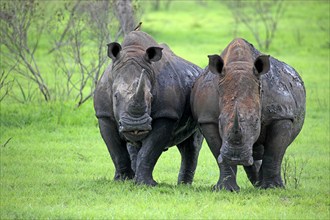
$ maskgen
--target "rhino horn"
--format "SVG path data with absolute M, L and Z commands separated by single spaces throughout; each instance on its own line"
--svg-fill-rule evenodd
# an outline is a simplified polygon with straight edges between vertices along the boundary
M 239 117 L 238 112 L 237 105 L 235 105 L 234 120 L 233 128 L 233 132 L 236 134 L 240 133 L 241 128 L 240 130 L 239 120 Z
M 241 140 L 242 136 L 242 132 L 239 122 L 239 115 L 237 106 L 235 106 L 234 119 L 233 125 L 230 133 L 230 139 L 232 142 L 239 143 Z
M 139 79 L 135 94 L 135 98 L 134 99 L 138 102 L 144 102 L 145 90 L 145 84 L 146 76 L 145 69 L 143 69 Z
M 132 115 L 139 116 L 144 114 L 145 112 L 146 107 L 145 98 L 145 93 L 146 75 L 145 70 L 143 69 L 137 85 L 135 94 L 133 95 L 132 100 L 129 106 L 129 111 Z

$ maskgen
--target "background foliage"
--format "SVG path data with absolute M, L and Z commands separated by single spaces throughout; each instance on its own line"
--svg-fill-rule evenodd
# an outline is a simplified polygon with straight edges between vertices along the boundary
M 173 147 L 162 155 L 155 168 L 154 178 L 159 182 L 159 186 L 152 188 L 136 186 L 131 182 L 113 182 L 114 167 L 99 133 L 91 99 L 87 100 L 80 108 L 74 108 L 77 104 L 79 91 L 81 71 L 74 70 L 76 59 L 68 54 L 63 54 L 74 74 L 78 74 L 77 78 L 72 78 L 71 88 L 78 92 L 67 95 L 67 73 L 59 66 L 64 64 L 58 51 L 55 57 L 50 58 L 49 51 L 57 45 L 48 41 L 60 42 L 61 34 L 54 34 L 54 31 L 63 32 L 71 17 L 58 14 L 62 23 L 54 29 L 55 20 L 47 21 L 49 30 L 43 30 L 44 35 L 37 42 L 34 57 L 52 94 L 57 94 L 46 103 L 38 87 L 14 69 L 10 68 L 9 59 L 1 54 L 1 95 L 7 94 L 0 104 L 0 123 L 1 127 L 0 140 L 0 219 L 59 218 L 63 219 L 94 218 L 139 219 L 143 218 L 162 219 L 252 219 L 328 219 L 330 206 L 329 193 L 330 188 L 329 111 L 329 52 L 330 48 L 329 29 L 329 1 L 283 1 L 285 9 L 278 22 L 276 31 L 268 50 L 261 50 L 289 64 L 298 71 L 304 80 L 307 92 L 307 113 L 303 130 L 287 151 L 285 158 L 286 189 L 264 190 L 253 189 L 241 167 L 238 173 L 238 182 L 241 188 L 241 193 L 212 192 L 211 188 L 218 178 L 218 167 L 205 142 L 201 152 L 193 186 L 177 186 L 176 181 L 179 169 L 180 159 L 177 149 Z M 158 1 L 135 1 L 143 23 L 142 30 L 150 34 L 159 42 L 166 42 L 176 54 L 204 68 L 207 64 L 207 55 L 221 52 L 235 36 L 239 36 L 258 46 L 254 34 L 247 26 L 235 20 L 235 16 L 227 1 Z M 99 35 L 85 31 L 86 20 L 91 18 L 82 12 L 82 26 L 74 26 L 82 37 L 86 62 L 95 61 L 93 57 L 98 52 Z M 58 11 L 53 1 L 47 1 L 49 9 L 38 9 L 36 13 L 48 15 Z M 60 1 L 63 10 L 72 10 L 74 2 Z M 116 40 L 117 26 L 109 34 L 108 41 Z M 33 29 L 29 36 L 37 36 L 39 29 Z M 37 38 L 32 37 L 27 43 L 35 45 Z M 30 26 L 45 21 L 42 16 Z M 106 44 L 100 50 L 103 57 L 106 53 Z M 73 50 L 73 41 L 64 46 Z M 109 25 L 118 25 L 116 17 Z M 7 50 L 1 40 L 1 52 Z M 84 98 L 89 94 L 91 87 L 87 87 Z M 262 26 L 258 26 L 260 34 L 265 33 Z M 105 59 L 105 65 L 110 63 L 110 59 Z M 87 5 L 93 1 L 81 1 Z M 68 40 L 75 40 L 66 35 Z M 73 83 L 78 83 L 76 90 Z

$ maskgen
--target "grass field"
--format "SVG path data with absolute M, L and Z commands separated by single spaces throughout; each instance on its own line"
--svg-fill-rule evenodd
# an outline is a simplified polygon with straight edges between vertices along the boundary
M 307 102 L 306 119 L 302 132 L 288 149 L 286 155 L 290 168 L 287 173 L 289 181 L 285 189 L 259 190 L 252 187 L 240 166 L 238 174 L 238 183 L 242 189 L 239 193 L 213 192 L 211 188 L 218 178 L 218 167 L 205 142 L 202 148 L 193 186 L 177 186 L 176 182 L 180 163 L 179 151 L 173 147 L 162 155 L 155 168 L 154 178 L 160 184 L 153 188 L 134 185 L 132 182 L 113 182 L 114 167 L 99 132 L 91 100 L 76 110 L 72 102 L 59 102 L 47 103 L 40 101 L 24 104 L 20 104 L 8 99 L 1 102 L 0 121 L 1 128 L 0 143 L 0 179 L 0 219 L 140 219 L 144 218 L 151 219 L 330 219 L 330 196 L 329 95 L 329 52 L 330 48 L 329 29 L 329 1 L 286 1 L 287 9 L 279 24 L 275 39 L 267 53 L 291 65 L 302 75 L 307 91 Z M 218 53 L 233 39 L 233 27 L 234 21 L 229 10 L 222 4 L 215 1 L 207 1 L 206 7 L 191 1 L 174 1 L 169 10 L 152 11 L 147 8 L 142 18 L 143 24 L 142 30 L 148 32 L 159 42 L 166 42 L 175 53 L 203 67 L 207 65 L 207 55 Z M 255 44 L 251 34 L 241 25 L 238 32 L 240 36 Z

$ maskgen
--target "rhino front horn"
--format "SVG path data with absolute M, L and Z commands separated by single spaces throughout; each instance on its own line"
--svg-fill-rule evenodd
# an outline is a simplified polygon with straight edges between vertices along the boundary
M 239 116 L 238 112 L 237 105 L 235 105 L 234 120 L 233 129 L 233 133 L 238 135 L 240 132 L 241 131 L 239 123 Z
M 142 72 L 138 82 L 135 93 L 132 98 L 128 108 L 131 115 L 138 116 L 140 116 L 144 114 L 146 110 L 145 92 L 146 76 L 145 70 L 142 70 Z
M 136 90 L 135 95 L 135 99 L 137 99 L 137 101 L 144 101 L 144 96 L 145 82 L 146 72 L 145 74 L 145 69 L 143 69 L 140 76 Z

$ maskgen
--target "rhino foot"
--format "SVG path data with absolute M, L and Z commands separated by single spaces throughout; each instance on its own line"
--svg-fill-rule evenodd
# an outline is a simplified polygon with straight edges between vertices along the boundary
M 214 191 L 217 191 L 224 190 L 232 192 L 238 192 L 240 191 L 240 187 L 236 184 L 224 183 L 220 184 L 222 183 L 217 183 L 216 185 L 212 187 L 213 192 Z
M 129 180 L 133 179 L 135 174 L 134 173 L 133 171 L 128 171 L 124 172 L 116 172 L 115 177 L 114 175 L 114 180 L 116 181 L 120 181 Z
M 135 183 L 139 185 L 155 186 L 158 184 L 156 181 L 151 178 L 147 178 L 135 177 Z
M 261 189 L 265 189 L 280 188 L 285 188 L 285 187 L 282 181 L 263 181 L 260 186 Z
M 193 181 L 194 177 L 194 172 L 190 171 L 186 171 L 182 173 L 180 171 L 178 179 L 178 184 L 186 184 L 191 185 Z

